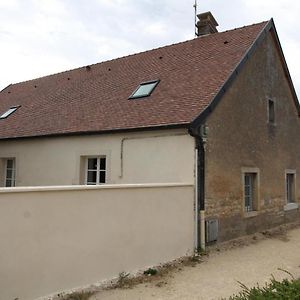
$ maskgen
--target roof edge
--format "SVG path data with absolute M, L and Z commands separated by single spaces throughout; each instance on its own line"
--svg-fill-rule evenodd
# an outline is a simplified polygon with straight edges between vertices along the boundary
M 287 77 L 288 82 L 290 87 L 291 92 L 294 99 L 295 104 L 298 111 L 298 116 L 300 116 L 300 103 L 299 103 L 297 94 L 295 90 L 294 86 L 288 67 L 284 54 L 279 38 L 276 28 L 273 18 L 269 21 L 272 23 L 272 26 L 269 28 L 274 30 L 274 37 L 278 47 L 280 58 L 281 56 L 281 61 L 283 65 L 284 71 Z
M 279 39 L 275 26 L 273 18 L 271 18 L 264 27 L 259 34 L 235 68 L 221 87 L 215 96 L 207 107 L 191 122 L 189 130 L 195 134 L 196 134 L 200 125 L 203 124 L 204 120 L 210 115 L 222 98 L 225 93 L 231 85 L 245 64 L 265 37 L 268 32 L 273 28 L 276 42 L 277 43 L 285 73 L 287 77 L 296 106 L 298 111 L 298 115 L 300 116 L 300 106 L 288 68 Z
M 11 84 L 8 85 L 1 90 L 0 89 L 0 94 L 2 92 L 11 86 L 13 85 Z
M 157 130 L 180 129 L 188 129 L 190 124 L 191 123 L 182 123 L 180 124 L 171 124 L 152 126 L 147 127 L 123 128 L 105 130 L 93 131 L 67 132 L 69 133 L 55 133 L 51 134 L 22 136 L 11 137 L 1 138 L 0 136 L 0 142 L 3 141 L 9 141 L 34 139 L 47 138 L 63 137 L 82 136 L 95 135 L 112 134 L 132 132 L 151 131 Z
M 119 60 L 127 58 L 133 57 L 140 54 L 147 53 L 152 51 L 156 51 L 160 50 L 164 48 L 172 47 L 177 45 L 187 43 L 199 38 L 200 37 L 196 37 L 182 41 L 178 41 L 165 45 L 158 46 L 151 49 L 142 50 L 138 52 L 134 53 L 134 52 L 105 60 L 96 62 L 97 63 L 89 63 L 89 64 L 77 67 L 73 67 L 67 70 L 59 71 L 58 71 L 54 73 L 42 75 L 35 78 L 27 79 L 12 83 L 7 87 L 14 86 L 20 84 L 27 83 L 33 81 L 50 77 L 64 74 L 70 72 L 76 71 L 88 67 L 92 67 L 96 65 L 107 63 L 112 63 Z M 242 26 L 230 29 L 224 31 L 218 32 L 218 34 L 222 34 L 223 33 L 228 32 L 245 27 L 253 26 L 254 25 L 262 23 L 260 21 L 259 23 L 255 23 L 250 25 Z M 205 38 L 209 36 L 203 36 L 200 38 Z

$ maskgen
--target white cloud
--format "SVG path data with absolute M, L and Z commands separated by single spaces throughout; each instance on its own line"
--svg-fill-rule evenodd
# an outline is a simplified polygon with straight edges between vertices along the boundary
M 166 24 L 165 24 L 162 22 L 156 22 L 152 24 L 146 24 L 144 27 L 145 34 L 146 33 L 153 35 L 165 36 L 167 32 Z
M 9 0 L 11 1 L 4 0 L 0 0 L 0 9 L 15 8 L 18 6 L 19 1 L 17 0 Z
M 0 89 L 10 83 L 52 73 L 141 51 L 192 38 L 194 31 L 194 13 L 193 8 L 194 0 L 95 0 L 86 1 L 82 0 L 0 0 L 0 63 L 1 67 L 0 78 Z M 298 13 L 300 9 L 300 2 L 289 0 L 235 0 L 229 1 L 211 0 L 205 2 L 199 0 L 199 12 L 211 10 L 219 23 L 221 31 L 274 18 L 282 45 L 296 88 L 300 93 L 300 82 L 298 56 L 300 48 Z

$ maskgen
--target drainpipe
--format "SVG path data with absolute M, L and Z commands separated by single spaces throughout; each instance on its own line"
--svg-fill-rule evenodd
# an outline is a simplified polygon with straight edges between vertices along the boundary
M 196 179 L 195 180 L 196 184 L 195 199 L 195 247 L 197 249 L 205 250 L 205 146 L 207 131 L 206 125 L 201 125 L 201 130 L 189 129 L 189 133 L 195 138 L 196 145 L 195 158 L 196 164 L 195 169 L 195 175 Z
M 198 205 L 200 216 L 200 248 L 201 250 L 205 250 L 205 154 L 204 143 L 203 138 L 199 137 L 197 138 L 196 136 L 196 141 L 198 149 L 198 159 L 197 163 L 198 175 L 197 181 L 198 189 Z

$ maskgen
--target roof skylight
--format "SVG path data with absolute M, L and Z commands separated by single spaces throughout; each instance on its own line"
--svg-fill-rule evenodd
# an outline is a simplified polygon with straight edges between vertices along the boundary
M 16 111 L 19 107 L 20 106 L 16 106 L 12 107 L 5 112 L 0 116 L 0 119 L 4 119 L 6 118 Z
M 153 91 L 158 84 L 159 82 L 159 80 L 153 80 L 155 81 L 150 81 L 141 83 L 138 87 L 129 98 L 130 99 L 140 98 L 150 96 Z

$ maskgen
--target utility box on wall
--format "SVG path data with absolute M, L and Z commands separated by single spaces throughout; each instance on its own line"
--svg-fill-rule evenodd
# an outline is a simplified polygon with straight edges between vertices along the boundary
M 207 243 L 216 242 L 218 238 L 218 219 L 212 219 L 210 220 L 206 220 L 206 241 Z

